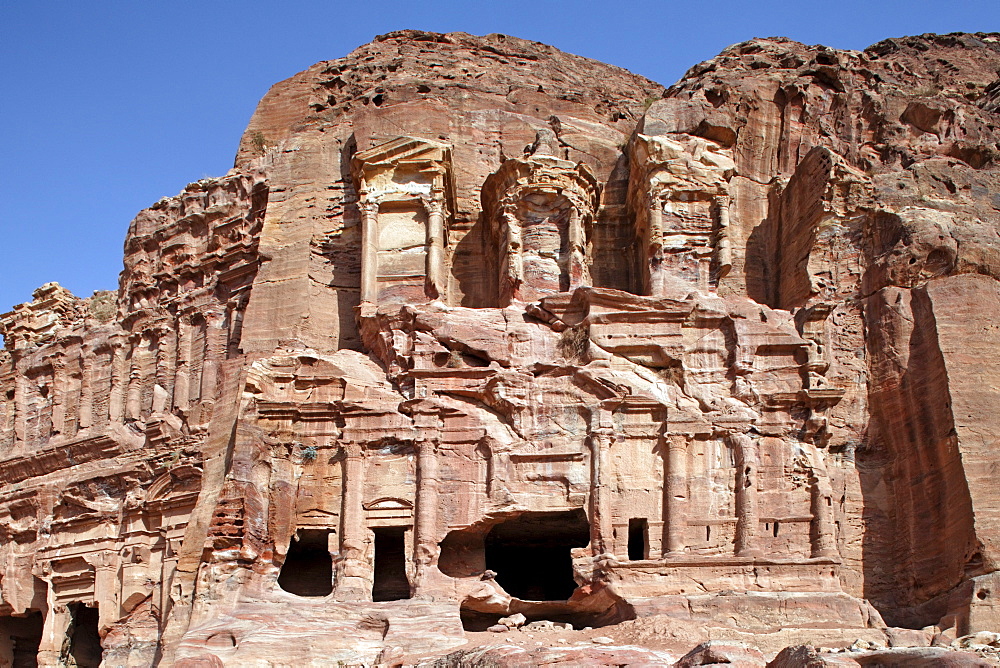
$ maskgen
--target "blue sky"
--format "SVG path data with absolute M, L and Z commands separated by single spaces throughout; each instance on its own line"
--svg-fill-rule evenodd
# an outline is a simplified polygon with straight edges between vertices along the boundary
M 224 174 L 231 166 L 239 137 L 257 102 L 271 85 L 321 60 L 338 58 L 381 33 L 404 28 L 484 34 L 498 32 L 549 43 L 563 50 L 615 64 L 669 86 L 691 65 L 713 56 L 728 45 L 754 37 L 778 35 L 839 48 L 860 49 L 885 37 L 935 32 L 1000 30 L 1000 4 L 997 0 L 788 2 L 584 2 L 501 0 L 497 2 L 414 0 L 310 2 L 188 2 L 0 0 L 0 125 L 3 129 L 0 167 L 0 312 L 29 298 L 34 287 L 55 280 L 80 296 L 117 287 L 123 240 L 129 221 L 139 210 L 201 178 Z

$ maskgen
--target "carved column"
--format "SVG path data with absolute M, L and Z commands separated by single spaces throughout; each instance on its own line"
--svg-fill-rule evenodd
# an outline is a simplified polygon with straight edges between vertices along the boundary
M 811 528 L 811 557 L 816 558 L 837 558 L 839 554 L 836 543 L 836 536 L 832 492 L 829 481 L 823 472 L 813 469 L 811 479 L 811 509 L 813 517 Z
M 414 562 L 416 567 L 415 588 L 419 596 L 428 585 L 426 581 L 427 571 L 436 565 L 438 556 L 437 525 L 438 483 L 437 439 L 427 439 L 416 442 L 417 456 L 417 486 L 414 531 Z
M 664 292 L 662 258 L 663 248 L 662 209 L 659 197 L 652 191 L 647 194 L 648 204 L 648 231 L 649 237 L 646 241 L 645 261 L 647 265 L 649 286 L 649 294 L 653 296 L 661 296 Z
M 686 548 L 687 514 L 688 486 L 687 473 L 687 454 L 688 434 L 666 434 L 666 450 L 664 479 L 665 527 L 664 556 L 680 556 Z
M 112 368 L 111 388 L 109 398 L 109 419 L 112 423 L 121 422 L 124 416 L 125 395 L 128 381 L 128 358 L 123 347 L 129 343 L 122 345 L 118 339 L 119 345 L 114 345 L 112 349 L 112 358 L 111 362 Z
M 106 552 L 99 552 L 87 559 L 93 567 L 95 572 L 94 598 L 98 605 L 99 619 L 98 628 L 102 631 L 108 628 L 119 619 L 120 615 L 118 596 L 118 570 L 119 560 L 118 555 Z
M 590 435 L 591 461 L 591 533 L 592 551 L 595 556 L 610 552 L 612 547 L 609 543 L 613 530 L 612 525 L 613 521 L 610 496 L 607 487 L 608 464 L 610 447 L 613 441 L 613 432 L 610 427 L 600 426 L 592 430 Z
M 371 569 L 365 557 L 366 542 L 363 502 L 363 495 L 365 471 L 362 445 L 355 443 L 347 443 L 342 446 L 343 480 L 343 497 L 341 513 L 341 536 L 339 570 L 337 581 L 337 599 L 342 600 L 363 601 L 371 599 L 370 583 Z
M 427 276 L 426 283 L 428 297 L 434 299 L 443 299 L 445 295 L 446 278 L 445 274 L 444 247 L 444 205 L 443 192 L 436 189 L 432 195 L 432 199 L 423 201 L 428 216 L 427 233 Z
M 68 436 L 66 427 L 69 379 L 66 367 L 67 363 L 65 356 L 61 355 L 52 361 L 53 377 L 52 386 L 50 390 L 50 400 L 52 404 L 51 412 L 52 434 L 57 434 Z M 48 435 L 39 434 L 44 437 Z
M 759 470 L 759 457 L 757 443 L 746 434 L 731 434 L 729 438 L 734 450 L 737 471 L 736 480 L 736 511 L 737 519 L 735 537 L 736 556 L 747 557 L 759 556 L 761 552 L 757 540 L 759 525 L 758 504 Z
M 570 210 L 570 216 L 568 228 L 569 256 L 567 266 L 569 281 L 569 291 L 584 285 L 589 284 L 590 280 L 586 259 L 586 237 L 580 210 L 574 205 Z
M 366 302 L 375 303 L 377 298 L 378 228 L 378 212 L 379 206 L 377 201 L 362 199 L 359 203 L 359 208 L 361 212 L 361 263 L 360 302 Z
M 132 337 L 131 345 L 132 349 L 128 374 L 125 408 L 125 417 L 129 419 L 138 420 L 141 416 L 142 388 L 142 374 L 143 368 L 142 357 L 145 340 L 145 336 L 141 335 Z
M 160 344 L 157 350 L 156 368 L 155 372 L 156 378 L 156 384 L 160 386 L 165 393 L 165 402 L 163 411 L 168 411 L 172 405 L 172 399 L 174 390 L 177 337 L 175 329 L 167 325 L 162 327 L 159 332 L 159 338 Z
M 714 201 L 718 217 L 718 227 L 715 248 L 719 279 L 723 278 L 732 270 L 732 252 L 729 232 L 730 222 L 730 208 L 731 198 L 727 195 L 716 196 Z
M 206 348 L 201 381 L 200 396 L 202 403 L 215 401 L 216 396 L 216 386 L 219 366 L 226 357 L 228 332 L 221 315 L 213 315 L 208 322 L 206 329 Z M 203 416 L 202 420 L 206 420 L 208 416 Z

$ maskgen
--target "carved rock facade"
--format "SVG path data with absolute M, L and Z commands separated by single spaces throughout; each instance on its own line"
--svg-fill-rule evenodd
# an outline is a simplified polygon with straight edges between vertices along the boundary
M 81 301 L 53 283 L 0 319 L 7 349 L 0 354 L 0 666 L 35 655 L 40 665 L 242 665 L 411 662 L 445 655 L 508 615 L 604 628 L 639 617 L 701 629 L 679 655 L 699 640 L 750 634 L 772 652 L 797 640 L 837 644 L 930 626 L 943 637 L 998 627 L 1000 500 L 995 489 L 1000 291 L 997 34 L 890 39 L 859 54 L 768 39 L 735 45 L 667 89 L 618 69 L 511 37 L 406 32 L 392 34 L 274 86 L 252 118 L 230 175 L 197 183 L 141 213 L 129 228 L 120 290 Z M 623 663 L 627 652 L 591 648 L 577 659 Z

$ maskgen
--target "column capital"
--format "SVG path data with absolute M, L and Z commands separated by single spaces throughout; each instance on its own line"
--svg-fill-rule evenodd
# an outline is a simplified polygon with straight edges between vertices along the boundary
M 369 198 L 365 193 L 357 204 L 359 209 L 364 217 L 372 217 L 378 214 L 379 208 L 379 202 L 373 198 Z
M 725 438 L 729 444 L 735 447 L 746 447 L 754 444 L 754 440 L 747 432 L 735 431 L 730 431 L 726 433 Z
M 444 202 L 443 197 L 437 196 L 432 194 L 432 196 L 426 197 L 421 197 L 421 202 L 425 210 L 428 215 L 444 215 Z
M 667 431 L 663 434 L 664 442 L 668 448 L 687 448 L 691 438 L 689 434 L 685 433 L 671 432 Z
M 343 455 L 348 458 L 357 459 L 363 457 L 364 451 L 364 447 L 362 444 L 355 442 L 347 442 L 345 443 L 341 443 L 340 448 Z
M 113 570 L 117 569 L 119 562 L 119 558 L 117 554 L 101 551 L 88 556 L 86 560 L 88 564 L 92 566 L 96 570 Z
M 439 445 L 439 439 L 436 437 L 420 437 L 414 441 L 414 447 L 417 451 L 419 455 L 435 454 Z

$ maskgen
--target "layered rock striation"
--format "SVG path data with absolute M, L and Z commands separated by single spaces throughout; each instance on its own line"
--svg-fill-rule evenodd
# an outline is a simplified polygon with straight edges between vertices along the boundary
M 166 665 L 189 666 L 454 662 L 668 663 L 704 639 L 739 638 L 770 652 L 806 642 L 846 646 L 856 639 L 917 645 L 1000 628 L 1000 496 L 991 480 L 998 465 L 1000 384 L 1000 35 L 961 34 L 890 39 L 857 53 L 775 39 L 746 41 L 695 67 L 669 89 L 616 68 L 513 37 L 401 31 L 276 84 L 259 104 L 227 176 L 200 181 L 140 213 L 128 230 L 120 289 L 81 300 L 53 283 L 0 319 L 0 665 Z M 525 650 L 483 639 L 528 622 L 591 627 L 642 647 L 579 647 Z

